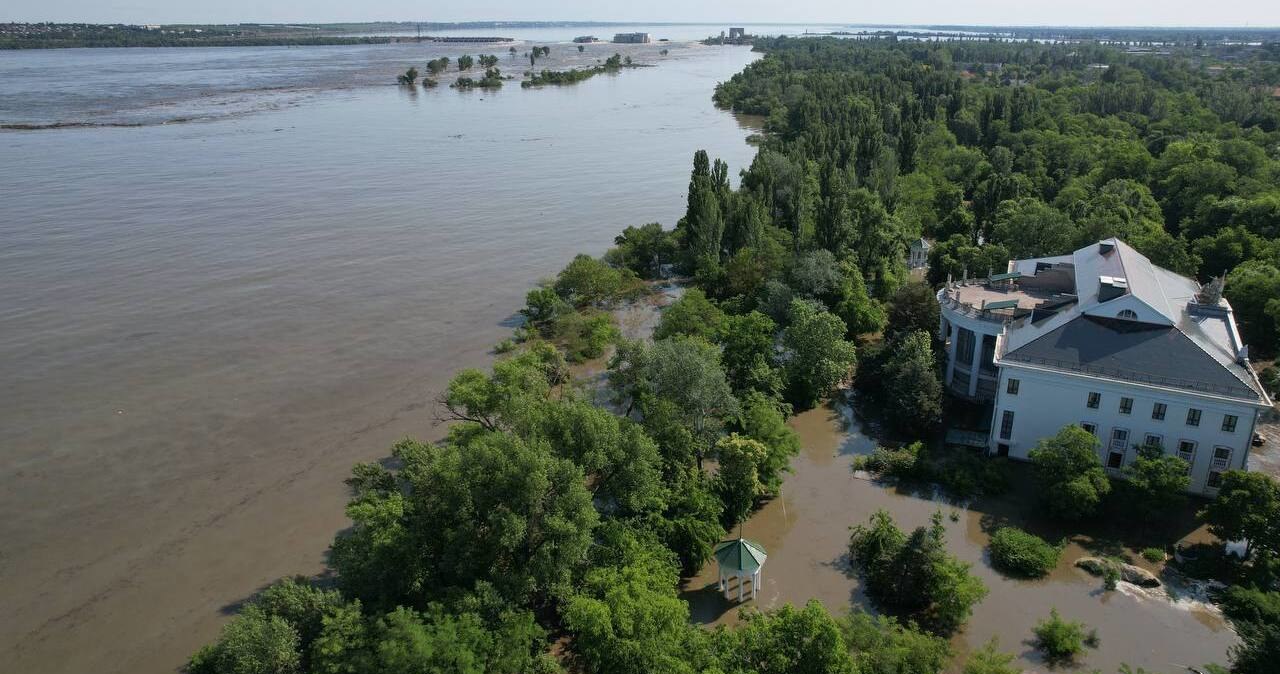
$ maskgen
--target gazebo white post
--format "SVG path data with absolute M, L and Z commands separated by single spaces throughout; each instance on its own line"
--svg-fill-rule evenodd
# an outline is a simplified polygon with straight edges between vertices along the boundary
M 719 591 L 723 593 L 725 590 L 725 578 L 723 568 L 718 568 L 718 583 Z
M 761 573 L 762 569 L 757 569 L 754 575 L 753 580 L 753 587 L 752 598 L 755 599 L 757 595 L 758 585 L 759 587 Z
M 744 581 L 741 572 L 737 573 L 738 585 L 738 601 L 740 604 L 743 600 L 743 587 Z

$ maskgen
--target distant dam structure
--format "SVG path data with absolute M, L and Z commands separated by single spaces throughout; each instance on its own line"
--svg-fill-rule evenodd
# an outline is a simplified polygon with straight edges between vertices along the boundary
M 424 39 L 428 41 L 446 43 L 507 43 L 514 42 L 515 38 L 505 37 L 475 36 L 424 36 Z

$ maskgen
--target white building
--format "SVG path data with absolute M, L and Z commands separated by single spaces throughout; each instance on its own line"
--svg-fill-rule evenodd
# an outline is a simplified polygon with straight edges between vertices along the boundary
M 1272 405 L 1248 361 L 1230 306 L 1221 296 L 1221 283 L 1204 285 L 1159 267 L 1122 241 L 1111 238 L 1063 256 L 1011 261 L 1006 271 L 975 282 L 950 283 L 937 293 L 941 308 L 940 330 L 948 351 L 944 383 L 955 396 L 993 403 L 989 452 L 1025 460 L 1040 439 L 1056 434 L 1065 425 L 1078 424 L 1099 437 L 1102 465 L 1117 473 L 1135 458 L 1138 445 L 1156 444 L 1190 463 L 1191 492 L 1213 496 L 1222 472 L 1245 467 L 1258 413 Z

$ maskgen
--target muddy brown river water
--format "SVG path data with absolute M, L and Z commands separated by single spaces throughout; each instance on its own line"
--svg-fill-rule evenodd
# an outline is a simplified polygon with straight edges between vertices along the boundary
M 849 526 L 865 522 L 876 509 L 888 510 L 904 530 L 927 524 L 935 510 L 943 511 L 949 551 L 972 565 L 991 592 L 976 608 L 965 630 L 952 640 L 958 666 L 965 653 L 997 637 L 1001 650 L 1018 655 L 1018 664 L 1034 672 L 1048 669 L 1030 643 L 1032 627 L 1055 606 L 1065 618 L 1082 621 L 1097 631 L 1101 643 L 1081 659 L 1078 670 L 1113 672 L 1124 662 L 1156 674 L 1186 672 L 1185 666 L 1227 661 L 1227 651 L 1238 639 L 1214 607 L 1186 596 L 1173 599 L 1166 594 L 1122 583 L 1116 592 L 1104 592 L 1101 581 L 1072 566 L 1075 559 L 1088 554 L 1080 542 L 1069 543 L 1056 570 L 1046 580 L 1009 579 L 992 570 L 984 553 L 991 526 L 1003 522 L 1027 526 L 1029 517 L 1014 501 L 997 501 L 968 507 L 878 483 L 851 470 L 854 455 L 869 453 L 875 445 L 843 406 L 839 411 L 822 407 L 796 416 L 791 423 L 801 436 L 803 447 L 783 485 L 782 496 L 768 503 L 745 523 L 743 534 L 762 543 L 769 552 L 758 598 L 743 605 L 769 608 L 788 603 L 800 605 L 814 597 L 836 614 L 856 606 L 872 610 L 851 570 L 847 553 Z M 684 596 L 690 601 L 694 620 L 705 624 L 732 623 L 739 617 L 734 587 L 726 598 L 717 591 L 714 561 L 685 585 Z
M 170 673 L 216 632 L 236 603 L 283 575 L 321 572 L 327 545 L 344 524 L 345 478 L 354 462 L 376 459 L 404 435 L 432 436 L 431 400 L 459 367 L 486 365 L 532 283 L 559 270 L 576 252 L 602 253 L 622 227 L 657 221 L 671 227 L 682 213 L 692 154 L 702 148 L 727 160 L 735 174 L 755 153 L 743 140 L 753 131 L 711 104 L 712 88 L 756 58 L 745 48 L 637 44 L 626 53 L 659 64 L 560 88 L 466 92 L 376 85 L 436 54 L 430 45 L 404 44 L 312 49 L 259 48 L 54 50 L 0 54 L 0 121 L 121 120 L 146 126 L 0 132 L 0 541 L 0 672 L 28 674 Z M 613 54 L 613 45 L 592 45 L 583 57 L 570 45 L 555 48 L 572 59 Z M 214 121 L 161 125 L 178 114 Z

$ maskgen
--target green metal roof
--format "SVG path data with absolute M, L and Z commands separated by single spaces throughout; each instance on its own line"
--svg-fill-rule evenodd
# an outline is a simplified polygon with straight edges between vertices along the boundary
M 745 573 L 753 573 L 765 563 L 767 556 L 764 548 L 759 543 L 742 538 L 736 540 L 721 542 L 715 547 L 714 554 L 721 569 Z
M 1018 306 L 1018 300 L 1001 300 L 1003 301 L 989 302 L 984 304 L 982 308 L 985 310 L 990 310 L 1014 308 Z
M 994 281 L 998 281 L 1018 279 L 1022 276 L 1021 272 L 1014 271 L 1016 272 L 1010 272 L 993 275 L 989 277 L 989 280 Z

